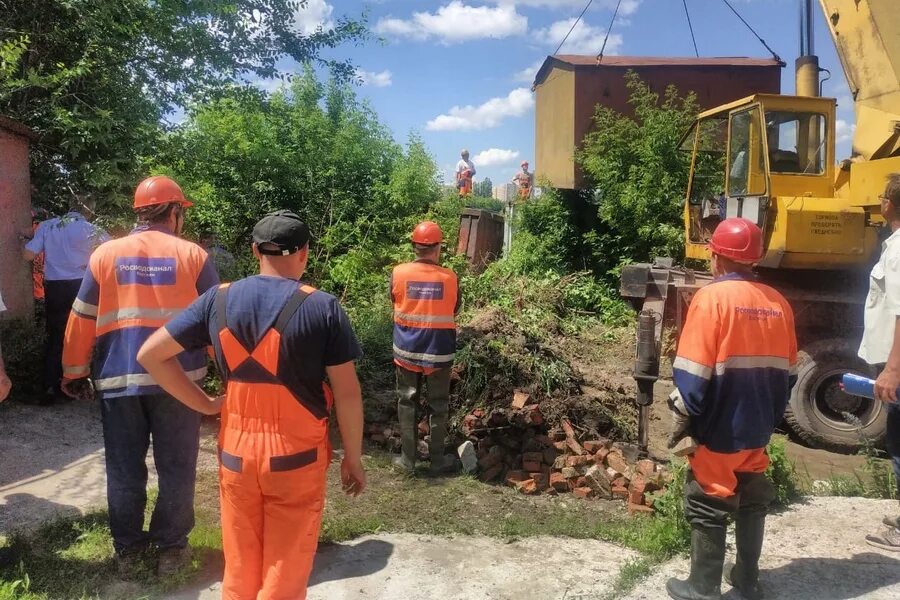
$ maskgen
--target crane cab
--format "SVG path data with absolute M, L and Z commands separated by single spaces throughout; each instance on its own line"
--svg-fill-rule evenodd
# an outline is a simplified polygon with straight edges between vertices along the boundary
M 692 152 L 691 170 L 684 211 L 686 258 L 709 259 L 706 243 L 720 220 L 729 217 L 744 217 L 757 223 L 765 233 L 766 253 L 759 266 L 767 268 L 829 270 L 844 270 L 867 264 L 877 245 L 876 230 L 870 226 L 870 206 L 853 203 L 848 194 L 836 193 L 835 139 L 836 135 L 835 100 L 828 98 L 759 94 L 701 113 L 682 141 L 682 148 Z

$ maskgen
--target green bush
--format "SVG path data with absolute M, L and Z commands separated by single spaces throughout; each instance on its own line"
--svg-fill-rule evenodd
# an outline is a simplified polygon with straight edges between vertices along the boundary
M 773 438 L 767 449 L 770 463 L 766 473 L 775 488 L 776 496 L 774 504 L 781 507 L 787 506 L 800 496 L 797 484 L 797 476 L 795 464 L 787 457 L 785 442 L 778 438 Z

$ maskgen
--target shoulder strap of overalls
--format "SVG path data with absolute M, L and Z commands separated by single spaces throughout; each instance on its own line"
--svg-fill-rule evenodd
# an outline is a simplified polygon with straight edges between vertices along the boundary
M 305 285 L 300 285 L 294 292 L 288 300 L 284 307 L 279 314 L 272 328 L 280 334 L 282 334 L 295 313 L 303 303 L 316 289 Z
M 223 284 L 219 286 L 214 299 L 214 307 L 216 315 L 216 332 L 217 334 L 227 328 L 226 312 L 227 298 L 229 284 Z

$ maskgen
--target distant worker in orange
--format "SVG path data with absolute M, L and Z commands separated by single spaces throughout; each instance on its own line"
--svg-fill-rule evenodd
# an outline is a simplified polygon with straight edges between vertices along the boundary
M 522 161 L 521 166 L 520 164 L 521 170 L 513 177 L 513 182 L 517 187 L 518 196 L 519 200 L 526 200 L 532 197 L 534 178 L 533 173 L 528 171 L 529 165 L 528 161 Z
M 253 253 L 259 261 L 260 274 L 209 291 L 150 338 L 139 353 L 139 361 L 164 388 L 188 407 L 207 414 L 222 413 L 219 437 L 222 530 L 226 565 L 222 593 L 224 600 L 304 600 L 318 540 L 330 454 L 328 422 L 333 403 L 340 427 L 344 454 L 340 472 L 345 493 L 355 497 L 366 488 L 366 477 L 361 463 L 363 418 L 361 393 L 354 362 L 362 354 L 348 319 L 335 297 L 300 282 L 307 265 L 309 232 L 305 223 L 293 212 L 279 210 L 264 217 L 253 229 Z M 211 345 L 227 388 L 224 397 L 210 398 L 186 373 L 176 357 L 185 352 L 199 351 Z
M 460 197 L 469 196 L 473 190 L 473 178 L 476 173 L 475 166 L 469 158 L 469 152 L 466 148 L 461 151 L 461 158 L 456 167 L 456 182 Z
M 689 434 L 698 445 L 689 458 L 690 468 L 685 485 L 685 515 L 692 528 L 690 577 L 686 580 L 670 579 L 667 584 L 668 595 L 678 600 L 718 600 L 725 556 L 727 518 L 733 515 L 736 525 L 736 562 L 725 569 L 725 579 L 749 600 L 762 598 L 758 566 L 763 540 L 767 509 L 774 496 L 774 488 L 765 475 L 769 460 L 765 449 L 776 426 L 782 421 L 795 377 L 797 346 L 792 308 L 778 291 L 755 281 L 751 266 L 763 257 L 762 231 L 754 222 L 739 218 L 728 218 L 718 225 L 708 246 L 712 254 L 711 270 L 716 280 L 698 291 L 691 302 L 673 366 L 673 377 L 676 388 L 669 400 L 676 421 L 670 447 Z
M 437 223 L 426 221 L 415 227 L 411 238 L 416 258 L 413 262 L 401 264 L 394 268 L 390 283 L 394 323 L 393 346 L 398 398 L 398 414 L 401 436 L 401 455 L 394 460 L 395 465 L 410 473 L 415 470 L 417 443 L 417 409 L 424 393 L 430 409 L 430 470 L 435 474 L 450 472 L 458 468 L 455 456 L 445 454 L 449 405 L 450 376 L 456 350 L 456 329 L 455 318 L 461 303 L 457 276 L 454 272 L 439 265 L 443 234 Z
M 191 206 L 178 184 L 166 176 L 155 176 L 141 182 L 134 193 L 134 207 L 139 224 L 130 235 L 102 244 L 91 256 L 69 318 L 63 354 L 63 391 L 71 396 L 87 399 L 91 395 L 89 375 L 99 397 L 104 440 L 110 527 L 120 573 L 127 576 L 138 570 L 147 557 L 158 556 L 157 573 L 170 576 L 189 560 L 188 536 L 194 524 L 194 494 L 201 416 L 166 393 L 158 381 L 137 362 L 138 349 L 152 333 L 182 311 L 202 293 L 220 283 L 211 260 L 200 246 L 180 238 L 186 208 Z M 148 475 L 146 457 L 151 441 L 159 483 L 159 493 L 147 533 L 144 529 Z M 203 381 L 207 371 L 208 354 L 203 349 L 183 352 L 178 357 L 192 381 Z

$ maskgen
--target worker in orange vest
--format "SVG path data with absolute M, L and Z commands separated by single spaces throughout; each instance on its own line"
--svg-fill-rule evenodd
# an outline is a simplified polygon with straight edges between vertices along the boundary
M 133 205 L 139 224 L 130 235 L 103 243 L 92 253 L 70 314 L 64 337 L 62 391 L 71 397 L 91 399 L 90 375 L 99 398 L 104 440 L 110 528 L 120 574 L 127 576 L 140 569 L 145 558 L 156 555 L 158 574 L 171 575 L 190 559 L 188 536 L 194 524 L 194 494 L 201 415 L 166 394 L 158 381 L 137 362 L 137 352 L 150 334 L 184 309 L 202 293 L 220 283 L 211 260 L 200 246 L 180 238 L 186 208 L 192 206 L 177 183 L 168 177 L 158 176 L 142 180 L 135 192 Z M 155 466 L 159 477 L 159 493 L 147 533 L 144 529 L 148 475 L 145 458 L 152 439 Z M 207 354 L 203 349 L 184 352 L 179 357 L 192 381 L 202 382 L 207 372 Z
M 443 234 L 437 223 L 426 221 L 415 227 L 411 238 L 416 258 L 413 262 L 402 264 L 394 268 L 390 284 L 394 323 L 393 346 L 398 398 L 398 414 L 401 436 L 401 455 L 394 460 L 395 465 L 408 472 L 414 472 L 417 446 L 417 410 L 424 389 L 431 413 L 429 454 L 431 471 L 436 474 L 450 472 L 457 468 L 456 457 L 444 455 L 449 407 L 450 376 L 456 348 L 456 329 L 455 318 L 461 303 L 456 273 L 439 265 Z
M 775 428 L 782 421 L 796 375 L 797 349 L 793 312 L 786 299 L 777 290 L 757 282 L 751 268 L 763 255 L 762 231 L 748 219 L 730 218 L 720 222 L 710 241 L 714 282 L 699 290 L 692 299 L 673 365 L 673 378 L 676 388 L 669 400 L 676 424 L 669 447 L 674 447 L 682 436 L 690 435 L 698 445 L 689 458 L 690 469 L 685 484 L 685 516 L 692 528 L 690 577 L 686 580 L 670 579 L 666 585 L 669 595 L 677 600 L 718 600 L 725 556 L 727 518 L 735 517 L 737 561 L 725 569 L 725 579 L 748 600 L 762 598 L 758 564 L 763 541 L 767 507 L 774 497 L 774 488 L 765 475 L 769 460 L 765 449 Z
M 473 178 L 476 173 L 475 165 L 469 158 L 469 152 L 466 148 L 461 151 L 461 158 L 456 167 L 456 180 L 459 197 L 465 197 L 471 195 L 473 190 Z
M 222 594 L 224 600 L 304 600 L 318 540 L 330 454 L 328 420 L 333 403 L 339 421 L 344 454 L 340 472 L 345 493 L 355 497 L 367 487 L 361 460 L 363 421 L 361 391 L 353 362 L 362 354 L 347 318 L 336 298 L 300 282 L 308 261 L 308 228 L 295 213 L 280 210 L 265 217 L 254 226 L 252 251 L 260 263 L 260 274 L 209 291 L 150 338 L 138 354 L 139 361 L 164 388 L 186 405 L 205 414 L 222 413 L 219 437 L 222 530 L 226 566 Z M 201 349 L 213 346 L 216 362 L 226 384 L 225 397 L 209 398 L 197 383 L 190 380 L 176 358 L 182 352 Z

